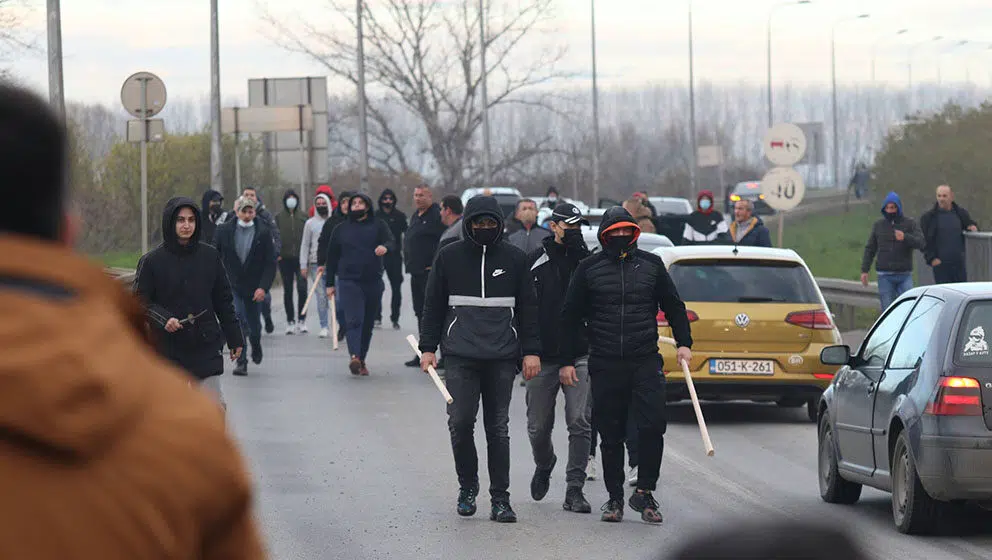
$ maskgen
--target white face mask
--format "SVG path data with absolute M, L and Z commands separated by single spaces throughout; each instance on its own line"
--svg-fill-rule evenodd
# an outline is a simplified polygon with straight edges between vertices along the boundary
M 238 224 L 240 227 L 247 228 L 252 227 L 253 223 L 253 221 L 246 222 L 240 219 L 238 220 Z
M 298 200 L 295 198 L 290 197 L 292 198 L 287 199 L 286 204 L 287 208 L 291 210 L 295 209 L 296 208 L 298 204 Z

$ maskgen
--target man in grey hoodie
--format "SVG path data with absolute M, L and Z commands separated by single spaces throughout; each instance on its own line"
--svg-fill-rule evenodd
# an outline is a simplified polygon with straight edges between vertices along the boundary
M 332 204 L 329 196 L 322 193 L 314 198 L 315 215 L 306 221 L 300 248 L 300 265 L 302 278 L 317 281 L 319 285 L 314 289 L 312 297 L 316 302 L 320 327 L 320 339 L 329 337 L 328 326 L 328 308 L 329 304 L 326 294 L 326 284 L 322 275 L 317 280 L 318 258 L 318 240 L 323 227 L 330 214 Z M 304 333 L 309 332 L 305 321 L 301 321 L 300 332 Z

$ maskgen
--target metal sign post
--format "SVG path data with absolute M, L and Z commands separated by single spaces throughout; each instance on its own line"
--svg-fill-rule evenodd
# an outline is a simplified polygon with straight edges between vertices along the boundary
M 122 86 L 121 95 L 122 104 L 129 113 L 141 120 L 140 149 L 140 157 L 142 253 L 148 253 L 148 220 L 147 145 L 150 135 L 150 122 L 149 118 L 159 113 L 164 107 L 167 98 L 164 82 L 157 76 L 148 72 L 138 72 L 127 78 Z

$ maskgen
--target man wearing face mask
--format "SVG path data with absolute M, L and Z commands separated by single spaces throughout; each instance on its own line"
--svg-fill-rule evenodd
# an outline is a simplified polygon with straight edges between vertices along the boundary
M 328 298 L 335 297 L 336 290 L 340 288 L 340 301 L 343 318 L 342 325 L 351 359 L 348 367 L 353 375 L 369 376 L 366 360 L 372 336 L 374 319 L 384 291 L 382 257 L 395 248 L 395 243 L 388 225 L 375 217 L 370 197 L 362 193 L 357 193 L 349 200 L 348 221 L 335 228 L 328 243 L 328 253 L 326 261 L 326 293 Z
M 377 218 L 385 222 L 389 226 L 398 250 L 388 252 L 383 259 L 387 277 L 390 283 L 391 297 L 390 318 L 394 330 L 400 330 L 399 320 L 402 302 L 403 264 L 403 257 L 400 249 L 403 245 L 403 236 L 408 227 L 407 216 L 401 211 L 396 208 L 397 199 L 394 191 L 388 188 L 383 190 L 378 200 L 379 208 Z M 376 318 L 376 327 L 381 329 L 382 317 L 382 304 L 380 303 Z
M 217 226 L 226 222 L 231 218 L 233 214 L 223 210 L 222 206 L 224 199 L 220 193 L 211 189 L 205 192 L 202 198 L 202 202 L 201 207 L 206 214 L 203 216 L 202 225 L 201 240 L 206 243 L 212 245 Z
M 315 215 L 307 220 L 300 246 L 300 273 L 303 278 L 317 281 L 319 285 L 315 288 L 312 296 L 317 306 L 319 322 L 321 329 L 319 335 L 320 339 L 329 337 L 328 326 L 328 308 L 329 304 L 326 294 L 326 286 L 323 275 L 317 278 L 318 263 L 318 239 L 324 225 L 330 214 L 332 203 L 329 194 L 321 193 L 315 197 L 314 202 Z M 301 320 L 300 327 L 303 333 L 308 332 L 306 323 Z
M 883 202 L 881 212 L 883 217 L 876 221 L 873 226 L 865 246 L 861 269 L 861 283 L 867 286 L 871 265 L 874 260 L 878 276 L 878 288 L 881 310 L 884 311 L 899 296 L 913 287 L 913 256 L 915 251 L 924 249 L 925 239 L 921 230 L 914 220 L 903 215 L 901 199 L 895 192 L 889 192 Z
M 476 497 L 479 491 L 478 461 L 473 432 L 481 397 L 484 409 L 483 418 L 487 440 L 492 520 L 505 523 L 517 520 L 509 501 L 510 450 L 508 429 L 509 411 L 518 359 L 522 354 L 524 374 L 532 378 L 540 371 L 540 333 L 536 298 L 526 254 L 503 241 L 503 212 L 493 196 L 476 196 L 466 205 L 463 223 L 465 239 L 448 244 L 439 250 L 428 278 L 420 330 L 421 368 L 426 372 L 429 366 L 437 366 L 436 352 L 440 346 L 446 360 L 445 383 L 454 400 L 448 407 L 448 424 L 460 489 L 457 505 L 458 515 L 469 516 L 476 514 Z
M 306 319 L 302 312 L 307 295 L 307 282 L 300 272 L 300 262 L 301 256 L 298 252 L 301 245 L 307 219 L 306 214 L 299 209 L 299 197 L 293 189 L 288 189 L 283 196 L 284 211 L 276 215 L 274 219 L 283 244 L 283 248 L 278 265 L 284 289 L 283 297 L 287 320 L 286 335 L 299 334 L 301 331 L 301 325 L 305 325 Z M 295 284 L 297 295 L 297 306 L 296 310 L 299 317 L 299 324 L 294 315 L 293 288 Z
M 552 235 L 548 230 L 536 225 L 538 211 L 536 203 L 530 199 L 523 199 L 518 202 L 516 213 L 516 217 L 522 226 L 519 230 L 509 235 L 508 242 L 522 250 L 526 254 L 530 254 L 542 246 L 542 241 Z
M 569 281 L 579 262 L 590 254 L 579 227 L 588 224 L 577 207 L 568 203 L 558 203 L 549 222 L 554 235 L 544 239 L 543 246 L 528 257 L 539 304 L 539 310 L 542 368 L 536 376 L 527 380 L 526 398 L 529 437 L 536 467 L 531 483 L 532 499 L 539 501 L 549 492 L 550 478 L 557 461 L 551 441 L 558 393 L 563 391 L 565 400 L 565 420 L 569 435 L 568 458 L 565 474 L 567 488 L 563 508 L 568 511 L 588 514 L 592 510 L 583 493 L 591 439 L 591 408 L 587 353 L 588 343 L 581 328 L 575 353 L 582 356 L 575 360 L 574 376 L 559 377 L 561 366 L 559 337 L 561 313 Z
M 637 248 L 636 244 L 640 231 L 627 211 L 620 207 L 612 207 L 604 215 L 597 234 L 604 250 L 583 260 L 578 266 L 569 285 L 561 318 L 561 379 L 575 379 L 583 349 L 580 336 L 582 325 L 586 324 L 589 346 L 588 364 L 591 381 L 594 421 L 601 440 L 603 475 L 610 499 L 603 507 L 602 521 L 622 522 L 624 506 L 624 448 L 629 410 L 633 408 L 638 434 L 638 479 L 635 491 L 627 504 L 647 523 L 662 523 L 660 508 L 653 495 L 659 476 L 665 432 L 667 427 L 665 386 L 656 325 L 658 310 L 663 311 L 672 328 L 678 348 L 677 360 L 691 362 L 691 331 L 685 306 L 660 257 Z
M 714 194 L 708 190 L 701 190 L 697 198 L 697 210 L 688 216 L 683 231 L 683 245 L 717 244 L 732 243 L 729 233 L 729 227 L 721 213 L 714 209 Z
M 341 191 L 338 207 L 331 212 L 330 216 L 325 222 L 318 237 L 317 259 L 318 271 L 324 271 L 328 252 L 328 245 L 333 231 L 340 225 L 347 222 L 350 203 L 353 194 L 349 191 Z M 336 293 L 334 301 L 336 306 L 336 320 L 339 326 L 338 331 L 338 342 L 344 341 L 345 336 L 343 308 L 340 301 L 340 294 Z

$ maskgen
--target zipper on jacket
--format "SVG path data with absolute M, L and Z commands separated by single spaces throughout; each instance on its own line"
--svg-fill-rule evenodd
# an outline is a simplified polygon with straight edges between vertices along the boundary
M 516 339 L 520 339 L 517 333 L 517 331 L 513 325 L 514 317 L 515 317 L 515 313 L 513 308 L 510 308 L 511 315 L 510 318 L 510 327 Z
M 485 291 L 485 284 L 486 280 L 485 271 L 485 266 L 487 247 L 486 245 L 482 245 L 482 255 L 480 271 L 481 289 L 481 296 L 484 300 L 486 296 Z
M 620 327 L 620 332 L 621 336 L 620 341 L 620 357 L 622 361 L 624 358 L 624 328 L 625 306 L 625 284 L 624 265 L 624 261 L 621 257 L 620 263 L 621 287 L 621 304 Z
M 450 323 L 446 333 L 446 337 L 450 337 L 451 333 L 451 331 L 453 327 L 457 321 L 457 315 L 455 315 L 455 316 L 451 323 Z

